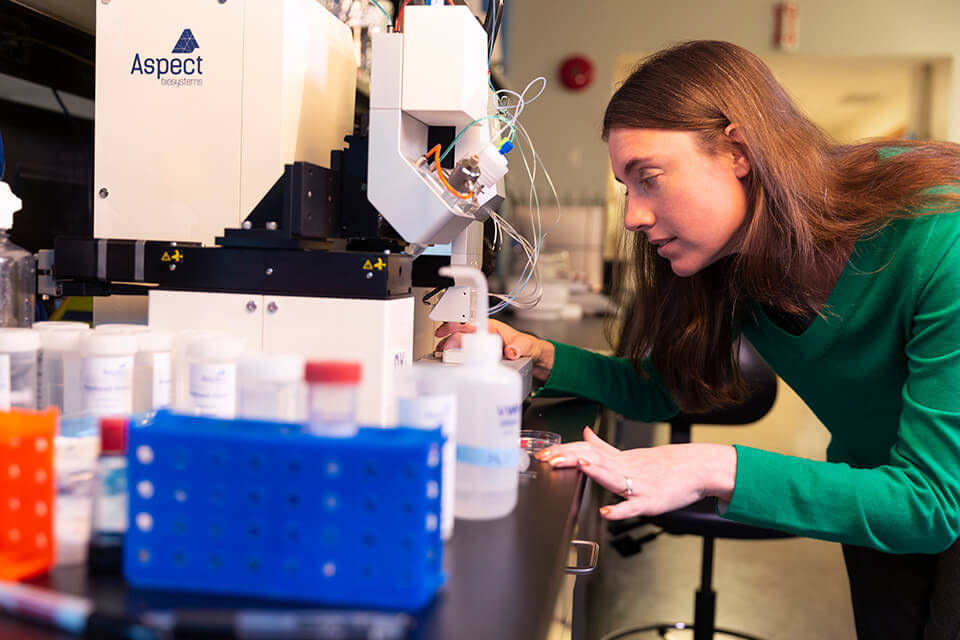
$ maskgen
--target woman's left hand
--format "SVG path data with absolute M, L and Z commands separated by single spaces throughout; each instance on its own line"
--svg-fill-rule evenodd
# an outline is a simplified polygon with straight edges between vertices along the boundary
M 554 468 L 578 467 L 586 474 L 612 492 L 623 496 L 625 500 L 619 504 L 603 507 L 600 511 L 605 518 L 613 520 L 642 515 L 656 515 L 684 507 L 707 496 L 715 496 L 728 502 L 732 495 L 736 473 L 736 451 L 732 446 L 701 443 L 683 444 L 625 450 L 620 450 L 604 441 L 588 427 L 584 431 L 584 441 L 553 446 L 536 454 L 538 459 L 547 461 Z

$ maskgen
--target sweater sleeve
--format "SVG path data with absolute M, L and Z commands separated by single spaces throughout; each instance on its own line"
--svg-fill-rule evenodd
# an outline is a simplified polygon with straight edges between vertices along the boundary
M 875 548 L 890 553 L 938 553 L 951 545 L 960 536 L 960 248 L 954 240 L 924 282 L 920 282 L 905 350 L 907 376 L 901 390 L 902 404 L 896 440 L 890 450 L 888 463 L 872 468 L 856 468 L 840 463 L 816 462 L 738 446 L 736 485 L 725 517 L 751 524 L 783 530 L 797 534 Z
M 645 378 L 637 373 L 629 359 L 603 355 L 561 343 L 551 341 L 555 348 L 554 366 L 548 379 L 541 391 L 543 396 L 569 394 L 595 401 L 628 418 L 651 422 L 666 420 L 677 414 L 679 410 L 662 384 L 649 362 L 644 362 L 643 367 L 649 377 Z

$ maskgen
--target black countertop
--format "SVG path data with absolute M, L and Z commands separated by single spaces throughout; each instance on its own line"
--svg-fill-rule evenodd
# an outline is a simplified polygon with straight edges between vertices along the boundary
M 457 640 L 464 639 L 533 640 L 546 637 L 579 511 L 585 478 L 575 470 L 551 471 L 542 463 L 537 463 L 536 478 L 521 478 L 518 505 L 511 515 L 494 521 L 456 521 L 452 540 L 446 546 L 444 560 L 449 579 L 432 604 L 417 615 L 418 627 L 412 637 L 433 640 Z M 90 577 L 84 567 L 66 567 L 31 582 L 57 590 L 93 598 L 98 608 L 110 613 L 136 614 L 152 608 L 191 607 L 248 607 L 279 608 L 275 602 L 212 598 L 129 589 L 119 577 Z M 534 400 L 526 409 L 522 427 L 560 432 L 564 441 L 579 439 L 584 424 L 594 425 L 598 410 L 597 404 L 571 399 Z M 23 640 L 67 639 L 71 636 L 22 623 L 0 615 L 0 638 Z

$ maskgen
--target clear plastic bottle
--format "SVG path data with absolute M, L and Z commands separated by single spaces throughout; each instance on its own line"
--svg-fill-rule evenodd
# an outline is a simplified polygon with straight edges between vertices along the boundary
M 9 358 L 9 389 L 11 406 L 30 409 L 35 409 L 37 401 L 37 355 L 40 345 L 39 333 L 29 328 L 0 328 L 0 355 Z
M 358 386 L 362 378 L 362 364 L 357 362 L 311 361 L 306 363 L 305 378 L 308 386 L 307 395 L 307 427 L 309 432 L 315 435 L 331 437 L 351 437 L 357 434 L 356 411 Z
M 449 266 L 440 269 L 440 275 L 451 277 L 457 282 L 467 282 L 476 292 L 476 332 L 462 335 L 464 361 L 450 376 L 457 393 L 457 456 L 454 507 L 456 518 L 476 520 L 496 519 L 507 515 L 515 508 L 518 495 L 518 460 L 522 397 L 522 381 L 519 373 L 501 364 L 502 342 L 499 334 L 487 332 L 488 292 L 485 278 L 478 269 L 462 266 Z
M 125 418 L 101 418 L 100 423 L 101 445 L 97 464 L 88 555 L 88 562 L 91 569 L 98 572 L 118 573 L 122 571 L 123 543 L 128 526 L 128 508 L 129 498 L 127 478 L 127 461 L 126 457 L 128 424 Z
M 33 255 L 9 240 L 8 231 L 13 225 L 13 214 L 21 208 L 21 200 L 14 196 L 5 182 L 0 182 L 0 327 L 32 327 L 35 311 L 36 287 L 36 263 Z
M 305 360 L 303 356 L 292 354 L 249 354 L 239 359 L 237 374 L 237 417 L 244 418 L 296 423 L 304 418 L 304 383 Z

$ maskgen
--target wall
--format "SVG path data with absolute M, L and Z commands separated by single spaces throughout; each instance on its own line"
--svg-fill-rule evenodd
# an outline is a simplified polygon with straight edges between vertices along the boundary
M 725 39 L 739 44 L 763 57 L 772 53 L 773 3 L 767 0 L 741 0 L 722 2 L 707 0 L 677 0 L 666 4 L 644 0 L 603 0 L 596 2 L 557 2 L 545 0 L 519 0 L 509 3 L 510 19 L 508 77 L 515 87 L 522 88 L 534 76 L 545 75 L 550 83 L 541 98 L 528 106 L 522 118 L 565 201 L 604 200 L 608 162 L 606 148 L 600 138 L 602 113 L 613 86 L 617 55 L 625 53 L 653 51 L 676 42 L 692 39 Z M 919 60 L 955 58 L 960 51 L 955 25 L 960 24 L 960 3 L 947 0 L 888 1 L 846 0 L 798 0 L 798 53 L 826 57 L 849 56 L 915 57 Z M 936 66 L 937 87 L 935 95 L 948 91 L 942 102 L 934 105 L 931 127 L 934 135 L 960 142 L 960 65 L 940 63 Z M 595 81 L 589 89 L 576 93 L 563 90 L 556 79 L 557 64 L 568 54 L 585 53 L 596 65 Z

